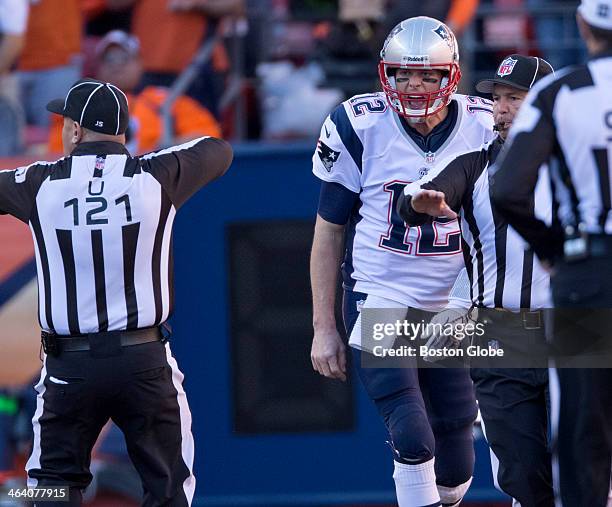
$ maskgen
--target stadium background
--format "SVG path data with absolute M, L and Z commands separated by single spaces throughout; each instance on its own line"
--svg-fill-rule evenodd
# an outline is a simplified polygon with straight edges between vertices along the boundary
M 198 483 L 194 505 L 220 506 L 349 505 L 392 505 L 394 497 L 391 462 L 385 433 L 370 401 L 354 378 L 346 384 L 323 379 L 312 371 L 309 359 L 311 323 L 308 259 L 319 187 L 309 168 L 320 121 L 335 103 L 350 94 L 376 87 L 376 53 L 342 50 L 364 41 L 362 31 L 372 29 L 372 42 L 383 22 L 338 10 L 350 4 L 369 10 L 375 2 L 316 0 L 253 0 L 243 4 L 241 16 L 217 21 L 201 47 L 223 44 L 229 56 L 229 67 L 219 74 L 224 85 L 213 106 L 225 134 L 235 147 L 235 162 L 225 177 L 199 193 L 178 215 L 174 236 L 176 299 L 173 348 L 186 378 L 185 385 L 191 404 L 196 451 L 195 471 Z M 15 485 L 23 482 L 22 465 L 28 450 L 30 408 L 33 401 L 32 380 L 40 370 L 34 255 L 29 229 L 14 219 L 0 216 L 0 484 Z M 479 6 L 461 31 L 462 87 L 469 93 L 477 79 L 492 72 L 501 56 L 515 51 L 543 56 L 558 66 L 577 62 L 583 54 L 573 19 L 577 1 L 494 0 L 487 2 L 454 2 Z M 97 497 L 92 505 L 133 505 L 134 479 L 119 437 L 111 428 L 95 452 Z M 493 488 L 487 448 L 477 427 L 477 463 L 474 482 L 467 496 L 469 505 L 510 505 L 507 499 Z M 57 158 L 48 152 L 49 127 L 30 125 L 23 130 L 24 145 L 13 157 L 0 159 L 0 169 L 13 168 L 38 159 Z M 101 12 L 103 27 L 126 27 L 123 16 Z M 83 38 L 84 61 L 94 57 L 98 33 Z M 394 10 L 380 2 L 383 17 Z M 294 84 L 309 83 L 308 90 Z

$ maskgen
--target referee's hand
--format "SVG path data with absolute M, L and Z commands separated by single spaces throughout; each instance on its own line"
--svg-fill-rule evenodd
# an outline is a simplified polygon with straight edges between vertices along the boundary
M 423 213 L 435 217 L 443 216 L 452 219 L 457 218 L 457 214 L 449 207 L 445 200 L 445 193 L 432 190 L 421 189 L 411 196 L 411 205 L 414 210 L 419 213 Z

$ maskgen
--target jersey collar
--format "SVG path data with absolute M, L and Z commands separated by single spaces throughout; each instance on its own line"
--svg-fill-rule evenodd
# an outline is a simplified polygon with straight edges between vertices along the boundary
M 131 156 L 129 152 L 123 144 L 111 141 L 100 141 L 98 142 L 87 142 L 79 144 L 73 151 L 71 154 L 72 156 L 79 155 L 105 155 L 118 154 Z
M 423 136 L 408 124 L 408 122 L 395 113 L 394 117 L 398 128 L 405 138 L 416 148 L 425 155 L 428 153 L 439 153 L 445 148 L 456 132 L 460 121 L 460 110 L 456 100 L 452 99 L 449 103 L 448 108 L 448 113 L 445 119 L 437 125 L 427 136 Z

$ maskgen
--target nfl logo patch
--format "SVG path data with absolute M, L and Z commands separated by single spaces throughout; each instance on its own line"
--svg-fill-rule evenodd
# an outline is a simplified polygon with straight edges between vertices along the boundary
M 430 151 L 425 154 L 425 162 L 428 164 L 433 164 L 435 160 L 435 153 L 434 153 Z
M 501 63 L 498 69 L 497 74 L 501 77 L 503 77 L 511 74 L 518 60 L 508 57 Z
M 97 178 L 101 178 L 103 173 L 103 171 L 105 164 L 105 157 L 99 156 L 96 158 L 94 172 L 93 176 Z

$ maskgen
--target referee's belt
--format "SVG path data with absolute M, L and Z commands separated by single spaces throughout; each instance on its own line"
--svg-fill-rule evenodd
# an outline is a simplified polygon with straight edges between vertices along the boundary
M 166 341 L 167 335 L 158 327 L 149 327 L 140 329 L 125 331 L 117 331 L 103 332 L 79 335 L 72 335 L 68 336 L 62 335 L 56 335 L 57 343 L 60 351 L 86 351 L 90 350 L 90 344 L 89 337 L 93 335 L 98 336 L 106 334 L 111 335 L 114 339 L 118 334 L 121 347 L 133 346 L 158 341 Z
M 544 327 L 544 316 L 542 310 L 534 310 L 534 311 L 523 309 L 517 312 L 513 312 L 509 310 L 501 308 L 494 308 L 502 321 L 511 325 L 520 325 L 526 330 L 537 330 Z M 488 315 L 492 316 L 496 313 L 489 313 Z

